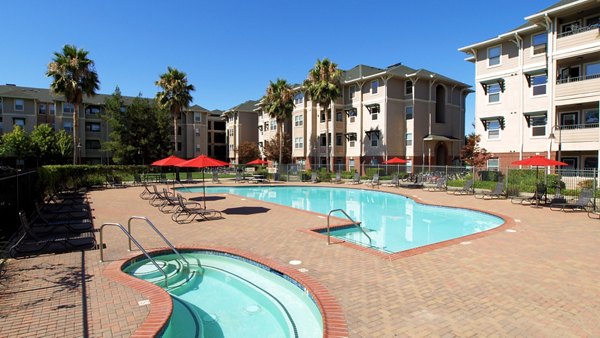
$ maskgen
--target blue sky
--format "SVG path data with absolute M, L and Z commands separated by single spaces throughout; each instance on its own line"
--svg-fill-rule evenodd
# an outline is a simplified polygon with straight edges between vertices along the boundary
M 95 61 L 101 84 L 100 93 L 111 94 L 118 85 L 124 95 L 154 96 L 159 89 L 153 84 L 169 65 L 187 73 L 190 81 L 195 86 L 194 103 L 209 109 L 227 109 L 247 100 L 261 98 L 270 79 L 284 78 L 292 83 L 300 83 L 318 58 L 328 57 L 343 69 L 350 69 L 359 63 L 382 68 L 400 62 L 411 68 L 424 68 L 472 85 L 474 81 L 474 65 L 464 61 L 465 55 L 456 49 L 488 39 L 523 24 L 523 18 L 557 2 L 553 0 L 505 0 L 497 4 L 479 0 L 380 1 L 290 1 L 286 0 L 250 1 L 153 1 L 98 1 L 33 1 L 9 0 L 2 3 L 3 20 L 2 51 L 0 55 L 0 83 L 12 83 L 22 86 L 48 88 L 50 81 L 44 74 L 54 51 L 60 50 L 64 44 L 73 44 L 90 52 L 89 57 Z M 469 133 L 474 119 L 474 94 L 467 99 L 466 129 Z

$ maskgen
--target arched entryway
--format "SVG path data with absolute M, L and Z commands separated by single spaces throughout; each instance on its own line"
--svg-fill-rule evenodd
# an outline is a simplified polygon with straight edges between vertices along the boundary
M 444 142 L 440 142 L 436 145 L 435 154 L 435 165 L 440 166 L 447 165 L 448 154 L 448 150 Z

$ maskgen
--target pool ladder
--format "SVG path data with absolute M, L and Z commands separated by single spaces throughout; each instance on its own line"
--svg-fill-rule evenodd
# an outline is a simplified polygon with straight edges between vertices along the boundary
M 371 237 L 367 234 L 361 226 L 361 222 L 357 222 L 352 219 L 344 210 L 340 208 L 341 209 L 334 209 L 329 212 L 327 218 L 327 237 L 328 245 L 330 245 L 330 218 L 331 214 L 335 212 L 339 212 L 343 213 L 348 220 L 350 220 L 351 224 L 358 228 L 368 239 L 369 241 L 369 247 L 373 246 L 372 245 L 372 241 Z
M 168 287 L 168 278 L 166 273 L 148 253 L 138 241 L 133 236 L 131 232 L 131 225 L 133 220 L 144 220 L 159 236 L 175 254 L 179 258 L 185 262 L 188 272 L 190 268 L 189 263 L 170 242 L 155 226 L 149 219 L 143 216 L 131 216 L 128 221 L 127 230 L 121 223 L 104 223 L 100 228 L 100 261 L 104 262 L 104 253 L 103 230 L 105 226 L 114 226 L 122 230 L 122 231 L 128 238 L 129 243 L 128 244 L 129 251 L 132 251 L 132 241 L 137 247 L 163 275 L 165 282 L 165 287 Z

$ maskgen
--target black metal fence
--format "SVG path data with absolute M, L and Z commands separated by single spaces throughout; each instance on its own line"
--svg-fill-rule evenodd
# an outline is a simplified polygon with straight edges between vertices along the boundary
M 5 241 L 13 235 L 19 227 L 18 210 L 25 210 L 29 212 L 33 211 L 35 199 L 39 197 L 38 173 L 34 170 L 25 172 L 18 172 L 10 173 L 4 176 L 0 177 L 0 217 L 1 221 L 0 232 L 0 241 Z

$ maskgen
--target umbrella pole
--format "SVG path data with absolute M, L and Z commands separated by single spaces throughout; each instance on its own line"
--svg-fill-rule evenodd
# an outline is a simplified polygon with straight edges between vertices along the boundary
M 204 168 L 202 172 L 203 174 L 203 199 L 204 209 L 206 209 L 206 199 L 205 182 L 205 170 Z

